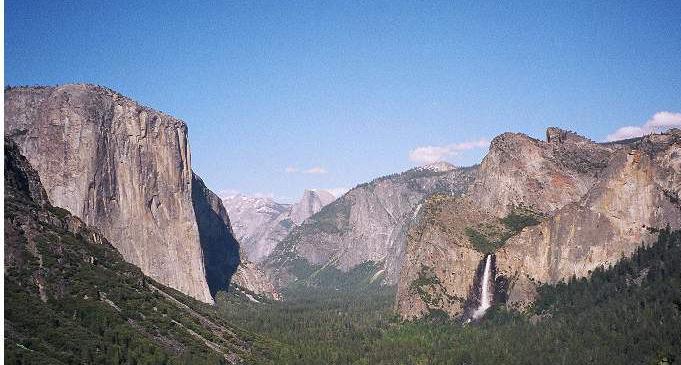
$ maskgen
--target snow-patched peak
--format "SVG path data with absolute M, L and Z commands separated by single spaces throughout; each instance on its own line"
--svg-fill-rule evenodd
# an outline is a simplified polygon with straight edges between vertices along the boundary
M 275 219 L 290 208 L 290 204 L 281 204 L 274 201 L 270 197 L 248 196 L 241 194 L 233 194 L 235 195 L 223 196 L 222 200 L 230 218 L 235 235 L 241 243 L 245 237 L 255 234 L 254 228 Z
M 457 167 L 452 164 L 445 161 L 439 161 L 428 164 L 419 167 L 419 169 L 424 170 L 428 170 L 437 172 L 441 172 L 450 171 L 456 169 L 456 168 Z
M 244 252 L 248 259 L 254 262 L 259 262 L 269 255 L 279 241 L 284 238 L 293 227 L 300 224 L 306 219 L 317 212 L 323 207 L 336 199 L 334 195 L 327 191 L 314 189 L 305 191 L 301 199 L 294 204 L 284 204 L 276 202 L 271 197 L 249 196 L 241 194 L 226 194 L 222 196 L 223 202 L 228 212 L 234 232 L 241 245 Z
M 230 216 L 236 216 L 249 213 L 247 212 L 256 212 L 262 214 L 269 214 L 276 215 L 287 209 L 290 205 L 286 204 L 281 204 L 268 197 L 248 196 L 241 194 L 234 194 L 236 195 L 224 196 L 223 195 L 222 200 Z

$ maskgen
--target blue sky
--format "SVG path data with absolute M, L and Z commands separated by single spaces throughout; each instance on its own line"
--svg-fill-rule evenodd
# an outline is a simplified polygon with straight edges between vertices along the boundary
M 188 122 L 194 168 L 212 189 L 268 194 L 287 201 L 298 197 L 304 188 L 350 187 L 373 178 L 406 169 L 439 156 L 461 166 L 476 163 L 484 156 L 486 141 L 505 131 L 516 131 L 542 138 L 546 126 L 557 125 L 602 141 L 625 125 L 644 131 L 681 122 L 681 70 L 681 1 L 634 2 L 524 1 L 499 5 L 494 2 L 303 1 L 299 2 L 218 1 L 201 3 L 164 1 L 123 2 L 99 1 L 67 2 L 5 0 L 5 83 L 10 84 L 56 84 L 78 82 L 99 83 Z

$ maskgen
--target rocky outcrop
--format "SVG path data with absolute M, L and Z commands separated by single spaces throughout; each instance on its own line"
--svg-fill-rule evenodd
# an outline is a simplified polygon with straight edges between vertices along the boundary
M 192 196 L 193 177 L 187 137 L 187 127 L 182 121 L 136 103 L 130 99 L 108 89 L 96 86 L 79 84 L 51 87 L 13 88 L 5 91 L 5 133 L 13 138 L 40 176 L 50 201 L 80 217 L 88 224 L 101 230 L 128 261 L 140 267 L 144 273 L 161 282 L 205 302 L 213 302 L 207 281 L 203 246 L 212 245 L 201 241 Z M 232 267 L 224 267 L 226 277 Z
M 222 198 L 231 220 L 235 236 L 240 243 L 244 257 L 253 262 L 259 262 L 269 255 L 276 245 L 280 241 L 287 235 L 293 225 L 287 214 L 291 208 L 291 204 L 282 204 L 275 202 L 270 198 L 252 197 L 238 194 Z
M 455 168 L 457 167 L 445 161 L 437 161 L 437 162 L 426 164 L 419 167 L 416 169 L 423 170 L 428 170 L 436 172 L 444 172 L 453 170 L 457 169 Z
M 267 257 L 278 243 L 289 233 L 292 228 L 301 223 L 310 216 L 335 199 L 334 195 L 322 190 L 305 190 L 302 199 L 293 205 L 276 203 L 271 198 L 249 197 L 240 194 L 224 197 L 223 200 L 234 222 L 234 230 L 241 243 L 243 256 L 249 260 L 242 259 L 241 263 L 233 279 L 233 283 L 236 287 L 249 295 L 254 294 L 279 301 L 280 296 L 270 279 L 260 267 L 259 263 Z
M 285 285 L 289 282 L 301 279 L 298 273 L 291 270 L 302 260 L 308 265 L 324 266 L 330 265 L 341 270 L 346 271 L 366 262 L 377 263 L 377 274 L 382 275 L 384 283 L 395 284 L 401 268 L 404 252 L 404 246 L 407 229 L 419 210 L 421 203 L 425 197 L 438 192 L 453 195 L 460 195 L 468 186 L 473 179 L 475 167 L 441 171 L 425 168 L 416 168 L 400 174 L 390 175 L 356 187 L 306 220 L 301 226 L 294 228 L 288 236 L 278 245 L 266 263 L 266 268 L 272 277 L 280 281 L 277 285 Z
M 27 201 L 42 207 L 49 205 L 49 200 L 38 175 L 30 165 L 26 158 L 20 153 L 19 148 L 11 139 L 4 137 L 4 159 L 5 199 L 12 199 L 18 201 Z
M 473 274 L 484 255 L 473 247 L 466 232 L 466 228 L 484 222 L 493 222 L 491 214 L 480 211 L 470 199 L 436 195 L 425 201 L 417 223 L 409 231 L 406 243 L 404 263 L 399 279 L 396 300 L 396 310 L 405 318 L 416 318 L 424 316 L 434 309 L 439 309 L 457 315 L 463 312 L 469 289 L 473 286 L 475 277 Z
M 478 203 L 481 208 L 492 212 L 499 217 L 507 215 L 513 206 L 524 205 L 538 212 L 549 213 L 581 198 L 597 180 L 600 172 L 604 169 L 613 151 L 617 149 L 617 145 L 600 145 L 573 133 L 550 127 L 547 132 L 547 142 L 540 141 L 519 133 L 505 133 L 493 139 L 489 152 L 483 160 L 470 194 L 471 198 Z
M 232 280 L 232 284 L 236 286 L 241 290 L 249 294 L 251 293 L 274 300 L 280 300 L 281 296 L 271 281 L 257 265 L 247 260 L 242 260 L 240 265 Z M 252 300 L 256 300 L 251 297 L 249 298 Z
M 454 316 L 462 315 L 465 302 L 470 299 L 473 282 L 483 254 L 495 252 L 496 288 L 503 291 L 500 295 L 512 306 L 522 308 L 533 301 L 537 283 L 555 283 L 573 276 L 584 277 L 600 265 L 609 265 L 630 254 L 643 242 L 650 242 L 655 236 L 653 228 L 661 228 L 668 224 L 675 228 L 681 226 L 681 209 L 678 198 L 681 187 L 681 132 L 677 130 L 620 143 L 597 144 L 571 132 L 549 127 L 546 143 L 523 135 L 506 133 L 494 139 L 489 154 L 485 157 L 469 194 L 463 199 L 443 198 L 425 205 L 424 218 L 410 231 L 403 268 L 398 285 L 396 304 L 399 313 L 406 318 L 416 318 L 434 310 L 443 310 Z
M 260 263 L 271 253 L 274 248 L 291 230 L 294 226 L 298 225 L 336 198 L 330 193 L 323 190 L 305 190 L 302 198 L 294 204 L 283 204 L 275 202 L 271 198 L 251 197 L 240 194 L 224 197 L 223 201 L 232 219 L 235 234 L 242 246 L 245 256 L 253 262 Z

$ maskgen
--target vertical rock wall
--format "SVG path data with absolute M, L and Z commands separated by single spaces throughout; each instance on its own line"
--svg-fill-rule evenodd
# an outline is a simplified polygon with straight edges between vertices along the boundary
M 203 250 L 207 281 L 210 291 L 213 296 L 220 290 L 227 290 L 232 276 L 235 272 L 240 263 L 239 245 L 233 235 L 229 218 L 220 198 L 206 187 L 201 178 L 194 174 L 192 184 L 192 196 L 201 245 Z
M 87 224 L 97 227 L 121 253 L 126 260 L 139 266 L 144 273 L 165 284 L 205 302 L 213 302 L 205 274 L 204 255 L 192 197 L 193 183 L 186 125 L 180 120 L 138 104 L 128 98 L 102 87 L 78 84 L 55 87 L 12 88 L 5 91 L 5 133 L 15 140 L 23 153 L 38 172 L 51 202 L 82 218 Z
M 517 205 L 539 213 L 540 221 L 515 231 L 495 248 L 495 300 L 521 309 L 532 303 L 539 283 L 555 283 L 573 276 L 586 277 L 597 267 L 613 264 L 656 238 L 655 229 L 668 225 L 675 230 L 681 226 L 681 130 L 675 129 L 633 140 L 602 144 L 598 144 L 571 132 L 549 127 L 546 143 L 520 134 L 505 133 L 493 140 L 489 153 L 483 161 L 470 191 L 464 199 L 432 197 L 424 206 L 421 222 L 408 233 L 406 254 L 398 285 L 396 308 L 403 318 L 418 318 L 434 310 L 442 310 L 453 316 L 461 315 L 474 299 L 470 294 L 476 292 L 473 281 L 482 256 L 481 247 L 475 247 L 476 236 L 465 233 L 468 227 L 494 233 Z

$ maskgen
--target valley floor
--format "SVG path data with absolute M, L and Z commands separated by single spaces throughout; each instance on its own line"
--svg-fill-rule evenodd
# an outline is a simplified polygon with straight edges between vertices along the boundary
M 220 311 L 230 323 L 285 344 L 271 355 L 275 363 L 304 364 L 586 364 L 594 363 L 635 364 L 667 364 L 681 361 L 681 232 L 663 230 L 657 243 L 647 248 L 640 248 L 632 258 L 623 260 L 613 267 L 595 271 L 589 279 L 573 280 L 568 283 L 541 287 L 539 298 L 534 307 L 524 314 L 509 311 L 499 306 L 493 307 L 480 324 L 465 325 L 433 312 L 427 319 L 411 322 L 400 321 L 393 313 L 394 288 L 356 285 L 339 291 L 332 287 L 311 289 L 300 287 L 289 290 L 286 302 L 244 304 L 245 299 L 234 294 L 221 294 L 218 300 Z

